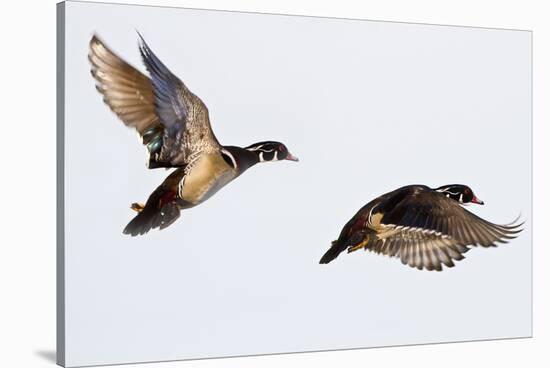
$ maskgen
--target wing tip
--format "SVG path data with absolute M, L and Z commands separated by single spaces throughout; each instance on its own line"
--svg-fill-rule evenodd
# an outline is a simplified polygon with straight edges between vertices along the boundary
M 96 32 L 95 31 L 92 35 L 92 36 L 90 40 L 90 44 L 101 43 L 101 42 L 100 38 Z
M 94 52 L 94 53 L 98 51 L 98 48 L 107 48 L 105 45 L 104 41 L 100 38 L 98 34 L 94 32 L 89 42 L 89 46 L 90 50 Z
M 146 44 L 146 43 L 140 31 L 136 28 L 134 29 L 139 38 L 139 42 L 141 42 L 145 44 Z
M 92 66 L 92 75 L 96 78 L 97 73 L 97 69 L 99 69 L 100 65 L 105 59 L 108 55 L 113 53 L 105 44 L 101 38 L 95 32 L 89 42 L 89 51 L 87 56 L 89 62 Z
M 514 239 L 524 230 L 523 226 L 526 224 L 526 220 L 522 220 L 522 214 L 520 213 L 514 220 L 506 224 L 502 225 L 496 225 L 497 229 L 504 235 L 503 238 L 510 239 Z

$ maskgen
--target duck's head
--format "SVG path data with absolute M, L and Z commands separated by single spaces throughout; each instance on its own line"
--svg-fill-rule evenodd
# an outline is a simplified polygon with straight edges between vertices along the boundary
M 260 162 L 278 161 L 282 160 L 299 161 L 298 158 L 291 154 L 285 145 L 282 143 L 274 141 L 266 141 L 262 142 L 255 143 L 245 148 L 247 150 L 257 155 L 259 163 Z
M 483 201 L 476 197 L 471 188 L 465 185 L 457 184 L 453 184 L 449 185 L 442 186 L 436 189 L 436 191 L 440 192 L 449 198 L 453 199 L 462 204 L 469 203 L 474 203 L 482 205 L 485 203 Z

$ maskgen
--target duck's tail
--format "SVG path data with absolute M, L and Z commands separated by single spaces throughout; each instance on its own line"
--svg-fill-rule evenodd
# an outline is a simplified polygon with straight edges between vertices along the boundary
M 122 232 L 132 236 L 142 235 L 155 228 L 164 229 L 170 225 L 180 217 L 180 208 L 175 200 L 176 196 L 175 192 L 166 189 L 161 186 L 152 193 L 144 206 L 135 203 L 130 207 L 139 213 L 129 223 Z
M 346 249 L 346 246 L 342 247 L 342 244 L 337 240 L 333 241 L 332 240 L 331 246 L 327 252 L 323 255 L 319 262 L 321 264 L 327 264 L 336 258 L 340 253 Z

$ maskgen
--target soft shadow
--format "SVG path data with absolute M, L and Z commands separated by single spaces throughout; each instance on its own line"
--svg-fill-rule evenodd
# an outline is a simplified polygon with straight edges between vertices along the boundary
M 55 364 L 56 362 L 56 354 L 55 350 L 43 350 L 39 351 L 36 351 L 35 354 L 47 361 Z

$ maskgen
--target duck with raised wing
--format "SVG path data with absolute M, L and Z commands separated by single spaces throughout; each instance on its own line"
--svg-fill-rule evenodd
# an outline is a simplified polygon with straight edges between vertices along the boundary
M 469 250 L 469 246 L 491 247 L 515 238 L 520 231 L 521 224 L 497 225 L 486 221 L 461 206 L 468 203 L 484 204 L 467 185 L 454 184 L 432 189 L 424 185 L 409 185 L 380 196 L 367 204 L 345 225 L 338 238 L 320 260 L 321 264 L 329 263 L 345 250 L 352 252 L 362 248 L 377 253 L 400 258 L 402 263 L 419 269 L 436 270 L 441 271 L 443 264 L 452 268 L 455 262 L 464 258 L 463 254 Z
M 96 81 L 96 88 L 103 96 L 103 100 L 125 125 L 136 129 L 148 151 L 148 168 L 176 168 L 149 197 L 145 204 L 135 203 L 130 207 L 139 213 L 129 223 L 123 232 L 132 236 L 141 235 L 155 228 L 164 229 L 179 218 L 181 210 L 193 207 L 203 202 L 256 163 L 285 160 L 298 161 L 282 143 L 271 141 L 255 143 L 247 147 L 224 146 L 219 143 L 210 126 L 208 110 L 204 103 L 185 86 L 159 59 L 140 36 L 139 49 L 150 78 L 145 75 L 119 57 L 94 35 L 90 42 L 89 60 L 92 66 L 91 71 Z

